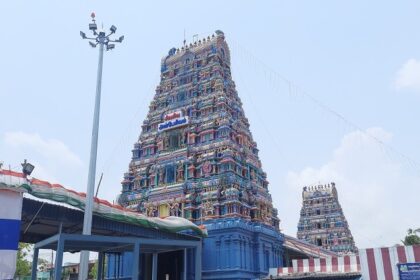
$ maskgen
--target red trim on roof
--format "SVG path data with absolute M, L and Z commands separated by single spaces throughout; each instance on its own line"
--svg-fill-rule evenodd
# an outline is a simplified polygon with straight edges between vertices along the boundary
M 30 181 L 31 183 L 32 184 L 41 185 L 50 187 L 51 189 L 51 185 L 52 186 L 50 182 L 41 180 L 34 178 Z
M 26 174 L 20 173 L 22 172 L 17 172 L 9 170 L 0 170 L 0 174 L 13 176 L 23 178 L 27 177 L 24 175 Z

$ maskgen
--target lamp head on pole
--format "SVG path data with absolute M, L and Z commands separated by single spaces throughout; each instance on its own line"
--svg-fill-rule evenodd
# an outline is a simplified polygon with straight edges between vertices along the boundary
M 30 176 L 33 171 L 35 167 L 35 166 L 30 163 L 25 159 L 23 163 L 21 164 L 22 166 L 22 173 L 26 175 L 24 176 Z
M 111 25 L 109 29 L 109 34 L 102 28 L 98 30 L 98 27 L 95 19 L 96 15 L 94 12 L 91 13 L 92 23 L 89 23 L 88 27 L 91 32 L 92 32 L 93 36 L 94 37 L 89 37 L 82 31 L 80 31 L 80 35 L 83 39 L 87 39 L 89 40 L 89 44 L 91 47 L 95 47 L 99 44 L 104 46 L 106 50 L 111 50 L 115 48 L 115 44 L 113 43 L 120 43 L 124 40 L 124 36 L 121 36 L 117 39 L 113 39 L 109 37 L 117 32 L 117 28 L 115 25 Z

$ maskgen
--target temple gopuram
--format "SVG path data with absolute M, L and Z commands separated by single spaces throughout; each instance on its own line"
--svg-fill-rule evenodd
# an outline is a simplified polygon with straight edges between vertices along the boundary
M 308 187 L 304 187 L 302 194 L 303 201 L 298 227 L 297 238 L 308 242 L 339 254 L 357 253 L 357 249 L 352 235 L 342 209 L 338 200 L 338 196 L 335 183 L 325 185 L 321 185 Z
M 205 226 L 208 231 L 208 237 L 203 239 L 202 270 L 202 279 L 253 279 L 266 276 L 270 267 L 278 267 L 282 262 L 282 250 L 283 236 L 279 230 L 279 221 L 277 209 L 273 207 L 266 174 L 262 169 L 257 146 L 254 140 L 231 74 L 230 52 L 223 32 L 218 30 L 214 35 L 183 46 L 179 49 L 172 48 L 161 61 L 161 79 L 142 126 L 141 134 L 134 146 L 128 172 L 124 174 L 119 202 L 124 207 L 138 211 L 152 217 L 181 216 L 199 225 Z

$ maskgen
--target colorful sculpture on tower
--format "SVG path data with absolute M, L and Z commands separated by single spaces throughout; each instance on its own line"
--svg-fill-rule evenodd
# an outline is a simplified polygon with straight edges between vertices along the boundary
M 283 236 L 279 231 L 279 219 L 268 190 L 267 174 L 262 170 L 256 143 L 253 139 L 231 73 L 230 54 L 223 31 L 216 31 L 215 35 L 185 45 L 180 49 L 172 48 L 161 62 L 161 80 L 143 125 L 139 140 L 135 143 L 128 172 L 124 176 L 119 203 L 124 207 L 138 211 L 152 217 L 181 216 L 199 225 L 206 225 L 210 237 L 204 239 L 203 258 L 203 279 L 252 279 L 267 275 L 268 268 L 281 264 L 281 257 Z
M 297 235 L 298 239 L 300 239 L 340 254 L 357 253 L 357 248 L 342 209 L 338 200 L 338 196 L 335 183 L 330 183 L 332 184 L 307 187 L 304 187 L 302 194 L 303 201 Z

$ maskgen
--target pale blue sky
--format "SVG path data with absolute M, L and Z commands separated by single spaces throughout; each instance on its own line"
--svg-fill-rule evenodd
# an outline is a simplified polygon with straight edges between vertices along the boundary
M 98 23 L 104 22 L 106 28 L 115 23 L 118 35 L 125 35 L 125 41 L 113 51 L 105 54 L 98 167 L 98 173 L 105 172 L 99 196 L 112 200 L 119 193 L 122 174 L 127 170 L 132 148 L 159 80 L 160 60 L 172 46 L 181 46 L 185 28 L 187 40 L 191 42 L 193 34 L 210 35 L 216 28 L 224 31 L 231 50 L 233 76 L 254 136 L 259 148 L 264 169 L 267 173 L 274 202 L 286 233 L 295 235 L 301 201 L 300 192 L 304 184 L 336 182 L 341 202 L 359 246 L 392 245 L 400 240 L 408 227 L 419 227 L 420 202 L 412 194 L 417 193 L 420 182 L 419 167 L 403 158 L 400 153 L 420 162 L 420 109 L 420 1 L 306 1 L 152 1 L 140 4 L 136 1 L 1 1 L 0 6 L 0 23 L 2 35 L 0 74 L 0 97 L 2 116 L 0 124 L 0 160 L 16 169 L 24 157 L 36 164 L 35 177 L 50 180 L 81 191 L 86 189 L 97 62 L 97 52 L 78 36 L 80 30 L 87 31 L 91 11 L 96 11 Z M 311 96 L 359 126 L 364 132 L 359 132 L 293 87 L 290 93 L 288 85 L 269 69 L 290 80 Z M 372 140 L 373 136 L 400 151 L 396 153 Z

